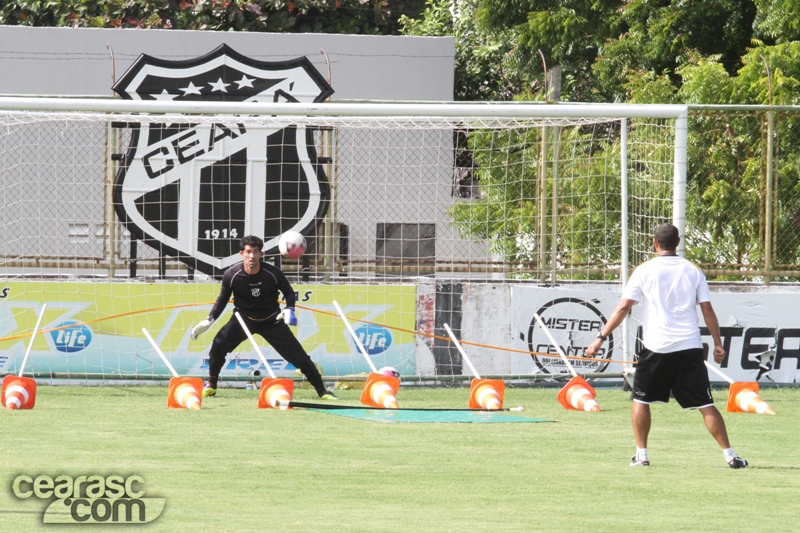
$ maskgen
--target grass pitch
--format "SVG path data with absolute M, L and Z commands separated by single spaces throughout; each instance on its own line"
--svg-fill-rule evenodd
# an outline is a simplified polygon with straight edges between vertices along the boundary
M 598 389 L 599 413 L 567 411 L 556 402 L 557 389 L 506 388 L 505 407 L 525 406 L 524 416 L 549 419 L 551 423 L 433 424 L 385 424 L 318 413 L 311 410 L 282 411 L 257 409 L 257 391 L 221 389 L 218 397 L 204 400 L 201 412 L 166 408 L 166 387 L 39 387 L 35 410 L 0 413 L 0 531 L 41 531 L 65 527 L 41 523 L 47 502 L 33 498 L 19 500 L 12 494 L 11 485 L 16 475 L 141 475 L 147 497 L 165 497 L 167 506 L 155 523 L 119 526 L 129 531 L 387 532 L 648 531 L 796 531 L 800 494 L 800 389 L 762 389 L 762 397 L 778 412 L 777 416 L 724 413 L 733 447 L 752 464 L 748 470 L 730 470 L 697 412 L 684 412 L 674 403 L 653 406 L 653 426 L 649 446 L 652 467 L 628 467 L 634 448 L 630 419 L 629 392 Z M 403 388 L 398 398 L 402 407 L 466 407 L 467 389 Z M 359 391 L 342 391 L 340 403 L 358 405 Z M 316 401 L 312 391 L 301 389 L 294 394 L 297 401 Z M 727 390 L 714 391 L 718 407 L 724 412 Z M 86 525 L 67 529 L 106 531 L 112 526 Z

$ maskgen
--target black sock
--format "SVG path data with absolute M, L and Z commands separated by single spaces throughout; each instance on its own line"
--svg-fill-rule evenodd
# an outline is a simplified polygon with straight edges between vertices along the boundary
M 210 386 L 210 387 L 215 389 L 217 388 L 218 376 L 213 377 L 209 376 L 208 382 Z

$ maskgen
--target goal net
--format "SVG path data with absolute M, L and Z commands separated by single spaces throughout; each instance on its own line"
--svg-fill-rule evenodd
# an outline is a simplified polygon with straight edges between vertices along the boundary
M 190 327 L 206 317 L 220 290 L 219 275 L 239 259 L 239 239 L 250 234 L 263 237 L 265 258 L 285 270 L 297 295 L 298 338 L 331 383 L 369 372 L 367 355 L 377 367 L 393 366 L 409 381 L 449 381 L 473 378 L 465 354 L 482 377 L 528 380 L 563 374 L 567 370 L 555 348 L 535 323 L 534 312 L 544 320 L 577 371 L 591 377 L 618 376 L 636 343 L 636 318 L 607 345 L 601 358 L 585 359 L 583 352 L 615 305 L 629 268 L 652 256 L 652 229 L 661 222 L 674 221 L 682 228 L 685 143 L 680 148 L 682 107 L 656 106 L 315 104 L 287 113 L 291 105 L 253 104 L 244 113 L 218 104 L 199 115 L 144 102 L 67 100 L 0 99 L 0 373 L 17 372 L 41 307 L 47 303 L 41 334 L 36 336 L 25 373 L 39 377 L 104 380 L 169 378 L 169 372 L 141 332 L 147 328 L 180 375 L 206 375 L 212 337 L 231 317 L 232 303 L 208 333 L 191 341 Z M 251 346 L 244 342 L 229 356 L 221 379 L 242 382 L 267 373 Z M 304 233 L 309 247 L 299 260 L 279 257 L 278 236 L 291 229 Z M 280 376 L 294 376 L 296 371 L 261 340 L 271 369 Z M 359 348 L 336 312 L 334 301 L 342 307 L 366 353 Z M 447 336 L 445 323 L 462 342 L 463 355 Z

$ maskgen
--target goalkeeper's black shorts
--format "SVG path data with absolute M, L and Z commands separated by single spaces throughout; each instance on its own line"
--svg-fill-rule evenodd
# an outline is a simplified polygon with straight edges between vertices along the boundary
M 289 327 L 282 321 L 277 321 L 273 318 L 261 321 L 245 318 L 245 323 L 252 334 L 261 336 L 288 362 L 298 368 L 303 368 L 310 360 L 308 355 Z M 212 359 L 223 358 L 238 347 L 241 343 L 247 340 L 247 336 L 236 318 L 232 317 L 229 322 L 222 327 L 213 340 L 210 355 Z

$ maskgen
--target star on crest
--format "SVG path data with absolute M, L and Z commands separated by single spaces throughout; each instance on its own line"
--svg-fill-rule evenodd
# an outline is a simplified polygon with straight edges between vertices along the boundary
M 195 86 L 191 81 L 187 87 L 181 88 L 179 89 L 184 92 L 184 96 L 191 94 L 200 95 L 201 95 L 201 87 L 200 87 Z
M 238 81 L 234 82 L 236 83 L 238 87 L 236 88 L 241 89 L 244 87 L 248 87 L 253 88 L 253 83 L 251 82 L 255 81 L 255 78 L 249 78 L 245 75 L 243 73 L 242 79 Z
M 226 87 L 232 84 L 228 83 L 224 83 L 221 77 L 220 77 L 217 82 L 210 83 L 211 89 L 212 87 L 212 92 L 218 91 L 223 92 L 228 92 Z
M 152 95 L 155 100 L 162 101 L 171 101 L 179 95 L 176 95 L 169 93 L 167 89 L 163 89 L 161 93 L 159 94 L 154 94 Z

